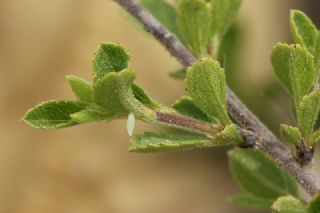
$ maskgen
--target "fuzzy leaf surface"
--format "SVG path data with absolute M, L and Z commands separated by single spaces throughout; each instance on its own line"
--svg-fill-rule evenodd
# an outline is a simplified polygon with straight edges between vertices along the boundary
M 234 19 L 241 5 L 242 1 L 243 0 L 211 0 L 212 20 L 212 29 L 213 33 L 217 33 L 224 34 Z
M 88 103 L 92 102 L 92 95 L 93 91 L 91 83 L 88 82 L 76 76 L 70 75 L 66 76 L 66 77 L 72 89 L 72 90 L 76 96 L 80 101 Z
M 316 73 L 313 60 L 313 56 L 304 48 L 299 45 L 290 45 L 279 43 L 273 49 L 271 57 L 271 61 L 276 75 L 281 82 L 288 91 L 293 97 L 296 104 L 299 103 L 303 96 L 308 93 L 316 77 Z
M 118 115 L 127 115 L 131 112 L 134 113 L 137 118 L 142 119 L 146 121 L 150 121 L 154 119 L 154 113 L 142 103 L 136 99 L 132 90 L 132 84 L 137 75 L 130 69 L 126 69 L 122 71 L 117 73 L 113 72 L 107 74 L 101 79 L 95 83 L 94 88 L 94 101 L 98 106 L 102 107 L 105 111 L 112 112 Z
M 230 167 L 233 175 L 238 182 L 242 187 L 246 191 L 251 194 L 258 197 L 268 199 L 275 199 L 280 196 L 289 195 L 298 196 L 297 184 L 288 173 L 281 169 L 262 152 L 257 150 L 250 150 L 235 148 L 228 152 L 229 162 Z
M 107 43 L 101 43 L 97 49 L 95 53 L 95 57 L 93 61 L 93 76 L 94 82 L 104 77 L 107 73 L 114 72 L 118 72 L 128 67 L 130 57 L 127 51 L 121 46 L 117 44 L 111 43 L 105 42 Z
M 230 124 L 225 127 L 223 131 L 217 133 L 215 138 L 209 139 L 203 136 L 199 135 L 182 135 L 162 134 L 147 132 L 141 135 L 136 136 L 130 143 L 129 151 L 138 152 L 160 152 L 167 151 L 188 150 L 193 149 L 214 147 L 232 145 L 238 145 L 242 143 L 243 139 L 239 135 L 236 129 L 234 124 Z
M 178 4 L 178 14 L 177 21 L 180 32 L 183 40 L 198 58 L 203 54 L 210 40 L 211 34 L 211 28 L 210 30 L 211 22 L 211 15 L 210 4 L 203 0 L 180 0 Z
M 306 210 L 303 203 L 299 200 L 294 197 L 289 195 L 290 196 L 286 196 L 280 197 L 273 203 L 272 207 L 273 213 L 306 213 Z
M 102 107 L 107 111 L 113 112 L 121 114 L 127 114 L 128 111 L 121 101 L 122 98 L 121 95 L 126 95 L 130 88 L 133 82 L 136 77 L 136 73 L 128 69 L 118 73 L 112 72 L 106 75 L 101 79 L 95 83 L 94 88 L 94 102 L 98 105 Z
M 290 126 L 285 124 L 281 124 L 280 127 L 280 133 L 281 137 L 283 140 L 296 146 L 300 143 L 300 140 L 302 137 L 301 133 L 298 128 Z
M 27 124 L 35 128 L 48 129 L 56 129 L 68 127 L 78 124 L 73 121 L 70 115 L 78 112 L 84 109 L 86 105 L 80 102 L 67 101 L 61 100 L 54 101 L 50 101 L 42 103 L 36 106 L 32 109 L 28 111 L 25 115 L 23 119 Z
M 293 36 L 295 42 L 300 44 L 309 50 L 312 54 L 314 53 L 318 37 L 318 31 L 316 27 L 313 23 L 311 19 L 304 13 L 302 11 L 296 10 L 291 10 L 290 13 L 290 21 L 291 29 Z
M 226 85 L 225 81 L 224 70 L 220 66 L 218 62 L 208 58 L 205 58 L 193 64 L 187 71 L 187 76 L 185 82 L 186 87 L 192 99 L 199 108 L 206 113 L 211 119 L 218 118 L 222 123 L 227 124 L 231 123 L 227 113 L 226 104 Z
M 300 102 L 299 109 L 297 115 L 299 126 L 304 137 L 309 137 L 313 130 L 313 128 L 318 117 L 319 112 L 320 108 L 320 90 L 316 90 L 307 95 L 303 97 L 302 101 Z
M 212 142 L 201 136 L 176 135 L 160 134 L 147 132 L 142 135 L 138 135 L 130 142 L 129 151 L 136 152 L 159 152 L 168 151 L 187 150 L 201 148 L 213 147 L 216 146 Z

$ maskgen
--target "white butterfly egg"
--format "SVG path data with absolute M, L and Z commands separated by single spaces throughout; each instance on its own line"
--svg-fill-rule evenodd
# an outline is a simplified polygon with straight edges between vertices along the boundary
M 135 124 L 135 117 L 133 113 L 131 113 L 128 115 L 127 124 L 127 129 L 129 136 L 132 136 L 134 130 Z

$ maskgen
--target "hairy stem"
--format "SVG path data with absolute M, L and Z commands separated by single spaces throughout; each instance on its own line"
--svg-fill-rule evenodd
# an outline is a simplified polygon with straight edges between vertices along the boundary
M 157 119 L 158 122 L 163 123 L 169 126 L 173 126 L 179 128 L 188 130 L 192 131 L 206 135 L 210 139 L 214 138 L 217 133 L 221 132 L 224 128 L 224 126 L 220 124 L 213 124 L 206 122 L 179 115 L 156 111 L 156 115 Z
M 267 153 L 272 158 L 281 166 L 291 173 L 309 194 L 314 195 L 320 192 L 320 178 L 313 173 L 304 170 L 299 163 L 298 164 L 291 153 L 271 131 L 251 112 L 248 109 L 237 97 L 230 89 L 228 89 L 227 98 L 228 111 L 231 117 L 235 120 L 245 129 L 250 131 L 243 131 L 244 137 L 248 143 L 255 139 L 254 148 L 260 149 Z M 125 9 L 142 24 L 145 30 L 153 35 L 165 48 L 185 66 L 190 66 L 197 60 L 188 49 L 171 33 L 164 28 L 154 17 L 138 4 L 137 0 L 114 0 Z M 253 136 L 251 132 L 255 132 Z

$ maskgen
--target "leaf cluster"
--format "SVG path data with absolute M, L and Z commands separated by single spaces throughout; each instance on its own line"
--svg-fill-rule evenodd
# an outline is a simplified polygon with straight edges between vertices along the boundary
M 226 32 L 232 23 L 241 5 L 242 0 L 178 0 L 176 8 L 163 0 L 140 0 L 140 3 L 160 21 L 164 26 L 178 37 L 193 53 L 193 54 L 199 58 L 208 55 L 218 54 L 220 45 Z
M 72 101 L 64 100 L 54 100 L 42 103 L 27 112 L 23 119 L 28 124 L 35 128 L 50 129 L 59 129 L 89 122 L 106 121 L 128 117 L 128 130 L 130 137 L 133 130 L 135 118 L 147 122 L 158 123 L 184 130 L 179 134 L 157 133 L 149 132 L 133 137 L 130 142 L 129 150 L 135 152 L 153 152 L 183 150 L 231 145 L 243 145 L 244 141 L 239 132 L 239 128 L 229 117 L 227 110 L 225 73 L 219 62 L 213 59 L 220 55 L 219 49 L 224 37 L 234 18 L 241 4 L 241 0 L 178 0 L 176 7 L 163 0 L 139 0 L 142 4 L 187 46 L 199 60 L 189 67 L 181 69 L 171 75 L 184 79 L 187 96 L 183 96 L 177 100 L 170 106 L 166 106 L 153 101 L 140 85 L 134 82 L 137 74 L 129 66 L 130 54 L 120 44 L 106 43 L 100 44 L 95 53 L 92 67 L 93 71 L 92 82 L 88 82 L 78 77 L 71 75 L 66 77 L 77 99 Z M 281 136 L 285 141 L 295 145 L 298 151 L 302 148 L 312 151 L 315 144 L 320 141 L 320 130 L 313 129 L 320 110 L 320 89 L 318 83 L 320 64 L 320 35 L 318 30 L 309 18 L 303 12 L 294 10 L 290 16 L 290 20 L 293 37 L 296 44 L 291 45 L 280 43 L 275 46 L 271 56 L 271 60 L 275 73 L 292 98 L 294 115 L 297 121 L 297 128 L 283 123 L 280 128 Z M 258 209 L 271 209 L 276 213 L 296 212 L 307 213 L 320 212 L 320 197 L 315 197 L 307 206 L 299 198 L 297 184 L 289 174 L 280 168 L 261 151 L 235 148 L 228 152 L 230 170 L 245 192 L 239 195 L 233 196 L 229 201 L 244 207 Z
M 102 43 L 97 49 L 95 53 L 95 57 L 93 61 L 93 83 L 88 82 L 76 76 L 68 75 L 67 78 L 72 90 L 77 98 L 75 101 L 59 100 L 54 100 L 42 103 L 27 112 L 23 119 L 27 123 L 35 128 L 50 129 L 57 129 L 72 126 L 79 124 L 104 120 L 107 121 L 114 119 L 126 117 L 131 112 L 140 119 L 146 121 L 151 121 L 155 119 L 155 113 L 151 110 L 159 107 L 157 103 L 153 102 L 141 87 L 133 81 L 137 76 L 132 69 L 128 68 L 130 55 L 119 45 L 110 43 Z
M 318 137 L 319 133 L 314 128 L 320 109 L 319 67 L 320 51 L 320 34 L 318 30 L 309 18 L 303 12 L 296 10 L 292 10 L 290 14 L 290 22 L 293 38 L 296 43 L 291 45 L 282 43 L 278 43 L 273 49 L 271 57 L 271 61 L 276 75 L 280 81 L 292 98 L 292 107 L 293 113 L 297 122 L 297 127 L 290 126 L 286 124 L 282 124 L 280 127 L 280 133 L 284 141 L 292 144 L 297 147 L 298 153 L 305 152 L 300 150 L 305 148 L 307 152 L 313 153 L 314 145 L 319 142 Z M 309 163 L 302 159 L 298 159 L 300 160 L 302 164 Z M 299 158 L 299 154 L 296 155 Z
M 68 75 L 67 78 L 72 90 L 78 99 L 74 101 L 60 100 L 45 102 L 28 111 L 23 118 L 25 122 L 36 128 L 49 129 L 57 129 L 95 121 L 109 121 L 113 119 L 119 119 L 128 117 L 128 133 L 132 134 L 135 118 L 147 122 L 161 123 L 169 126 L 173 126 L 190 131 L 187 135 L 175 134 L 146 133 L 132 139 L 128 150 L 138 152 L 149 152 L 179 150 L 210 147 L 242 143 L 243 140 L 235 126 L 228 117 L 226 106 L 226 88 L 224 72 L 217 61 L 207 58 L 196 63 L 187 70 L 186 87 L 189 92 L 190 96 L 184 96 L 179 99 L 170 107 L 159 104 L 153 101 L 140 85 L 134 83 L 137 74 L 128 66 L 130 57 L 127 51 L 120 45 L 111 43 L 101 43 L 96 51 L 93 63 L 93 83 L 85 81 L 76 76 Z M 163 120 L 156 115 L 160 113 L 164 114 L 171 119 Z M 199 128 L 203 124 L 205 129 Z

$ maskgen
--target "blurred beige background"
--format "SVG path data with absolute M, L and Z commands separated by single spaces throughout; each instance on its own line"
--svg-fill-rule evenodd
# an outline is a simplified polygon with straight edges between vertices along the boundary
M 0 213 L 111 213 L 210 212 L 238 213 L 247 212 L 226 202 L 226 198 L 240 190 L 232 178 L 228 169 L 224 149 L 206 150 L 153 154 L 136 154 L 127 152 L 129 137 L 126 132 L 124 120 L 107 123 L 89 124 L 56 131 L 45 131 L 30 128 L 19 120 L 27 109 L 42 101 L 50 99 L 74 99 L 64 76 L 68 74 L 74 74 L 87 79 L 91 79 L 91 62 L 93 53 L 98 43 L 104 41 L 120 42 L 132 53 L 132 66 L 138 74 L 138 80 L 155 99 L 168 105 L 184 93 L 183 83 L 168 77 L 168 72 L 180 67 L 177 61 L 173 58 L 151 37 L 137 29 L 115 3 L 109 0 L 0 0 L 0 146 Z M 238 81 L 232 83 L 232 87 L 242 87 L 239 95 L 275 130 L 280 122 L 289 121 L 286 96 L 273 75 L 269 61 L 269 57 L 273 44 L 279 41 L 290 41 L 288 18 L 289 8 L 304 8 L 316 17 L 315 9 L 316 1 L 279 0 L 244 0 L 238 20 L 243 32 L 237 74 Z M 255 107 L 265 98 L 268 91 L 265 85 L 277 85 L 270 88 L 280 88 L 272 97 L 265 102 L 263 108 Z M 135 134 L 158 127 L 146 125 L 139 122 Z M 269 109 L 277 115 L 273 117 L 268 114 Z

